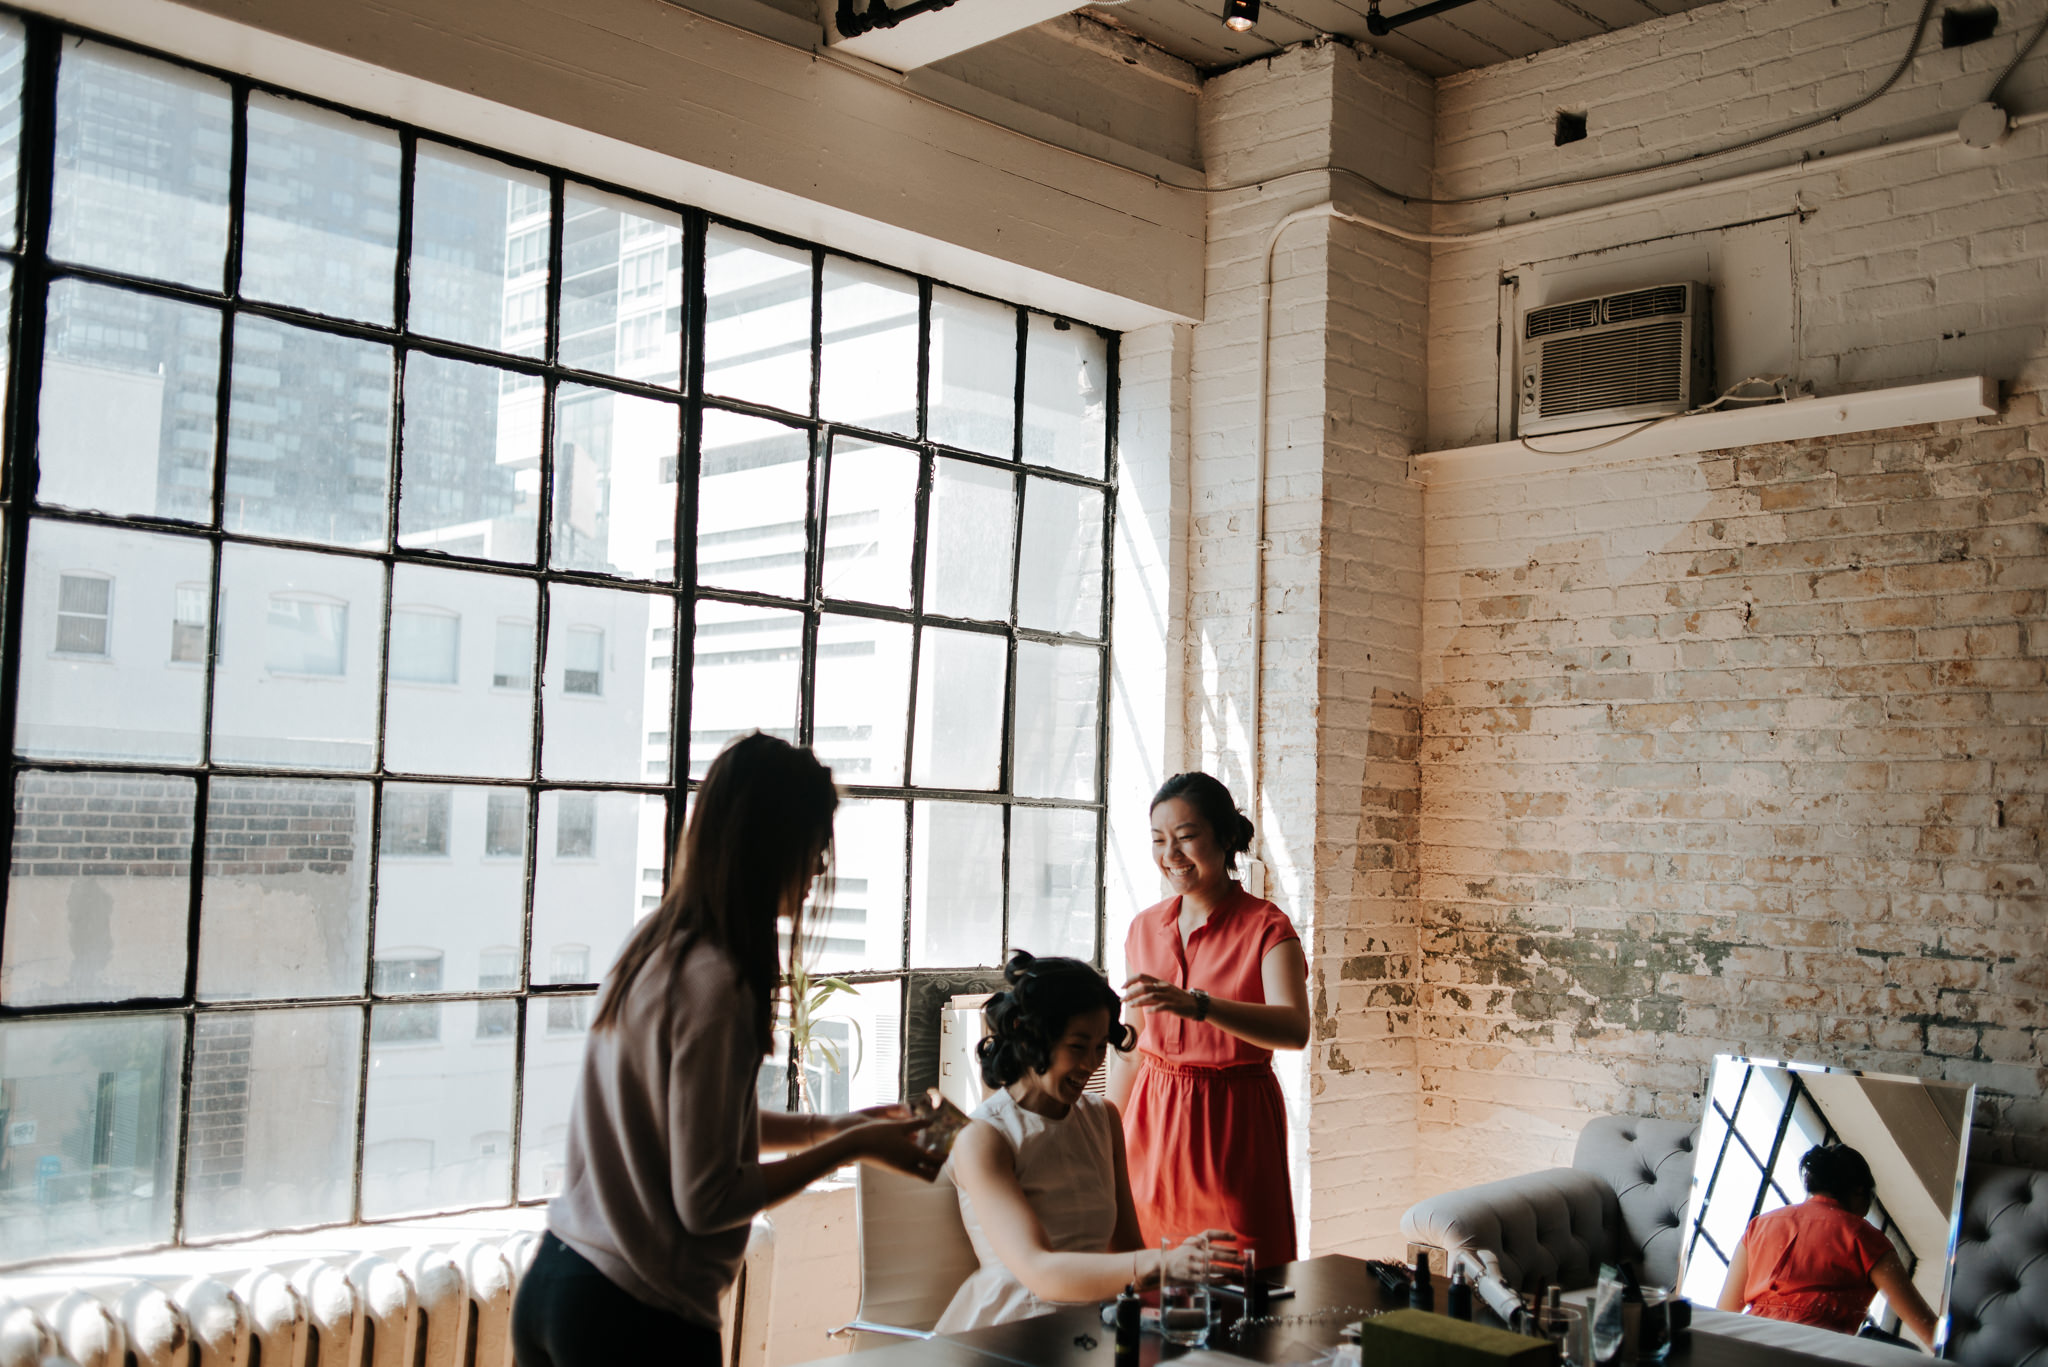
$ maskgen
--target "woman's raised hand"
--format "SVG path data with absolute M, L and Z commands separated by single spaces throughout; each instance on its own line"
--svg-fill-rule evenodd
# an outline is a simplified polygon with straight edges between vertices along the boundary
M 921 1118 L 899 1119 L 868 1119 L 865 1112 L 849 1117 L 859 1122 L 841 1132 L 848 1143 L 850 1156 L 928 1181 L 934 1180 L 944 1162 L 943 1156 L 931 1153 L 918 1143 L 916 1137 L 929 1122 Z
M 1212 1229 L 1189 1237 L 1166 1255 L 1164 1272 L 1171 1280 L 1220 1282 L 1242 1274 L 1243 1258 L 1236 1233 L 1222 1229 Z
M 1141 973 L 1130 978 L 1123 984 L 1122 1000 L 1125 1005 L 1148 1010 L 1161 1010 L 1183 1017 L 1192 1017 L 1196 1010 L 1196 1000 L 1191 992 L 1164 980 Z

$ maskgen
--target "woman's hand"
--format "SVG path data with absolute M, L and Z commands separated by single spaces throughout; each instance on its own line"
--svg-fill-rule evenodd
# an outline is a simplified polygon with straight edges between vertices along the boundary
M 1148 1010 L 1162 1010 L 1175 1015 L 1192 1019 L 1197 1012 L 1197 1003 L 1193 993 L 1164 980 L 1140 973 L 1127 980 L 1123 986 L 1122 1002 L 1127 1006 Z
M 898 1102 L 867 1107 L 857 1111 L 832 1115 L 825 1118 L 828 1123 L 827 1134 L 837 1134 L 874 1121 L 898 1121 L 913 1118 L 910 1108 Z
M 916 1137 L 928 1122 L 922 1119 L 871 1119 L 862 1111 L 846 1118 L 859 1122 L 841 1132 L 849 1156 L 928 1181 L 934 1180 L 945 1159 L 928 1151 L 919 1144 Z
M 1243 1265 L 1242 1251 L 1236 1246 L 1237 1235 L 1228 1230 L 1212 1229 L 1190 1237 L 1165 1255 L 1163 1272 L 1170 1280 L 1213 1282 L 1229 1279 L 1242 1273 Z

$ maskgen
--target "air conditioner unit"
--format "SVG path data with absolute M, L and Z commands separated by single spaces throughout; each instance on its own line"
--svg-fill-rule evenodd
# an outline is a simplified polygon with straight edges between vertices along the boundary
M 1653 419 L 1685 412 L 1713 397 L 1713 347 L 1708 287 L 1687 281 L 1528 309 L 1521 326 L 1516 430 L 1521 436 L 1568 431 Z

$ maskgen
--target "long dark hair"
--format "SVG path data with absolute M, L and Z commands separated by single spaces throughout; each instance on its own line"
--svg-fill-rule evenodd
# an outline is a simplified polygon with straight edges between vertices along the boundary
M 1115 990 L 1091 964 L 1071 958 L 1057 957 L 1036 958 L 1026 951 L 1016 950 L 1004 968 L 1007 990 L 994 994 L 983 1008 L 988 1032 L 977 1044 L 976 1052 L 984 1082 L 992 1088 L 1009 1086 L 1029 1070 L 1042 1073 L 1049 1068 L 1053 1048 L 1064 1035 L 1071 1018 L 1090 1010 L 1107 1009 L 1111 1022 L 1111 1044 L 1120 1052 L 1128 1052 L 1136 1040 L 1135 1032 L 1117 1018 L 1122 1004 Z
M 1225 868 L 1233 873 L 1236 869 L 1236 856 L 1249 850 L 1255 832 L 1253 824 L 1237 807 L 1229 790 L 1221 781 L 1204 772 L 1193 771 L 1175 775 L 1167 780 L 1152 798 L 1148 812 L 1167 800 L 1178 799 L 1187 802 L 1209 827 L 1225 858 Z
M 838 795 L 829 770 L 810 751 L 757 731 L 732 741 L 712 762 L 694 799 L 689 820 L 677 848 L 671 877 L 657 910 L 635 929 L 611 971 L 592 1029 L 605 1030 L 618 1022 L 629 987 L 658 950 L 699 935 L 730 955 L 754 995 L 755 1029 L 764 1057 L 773 1040 L 773 1007 L 783 968 L 778 947 L 778 921 L 787 912 L 792 958 L 800 956 L 804 939 L 800 892 L 829 850 Z

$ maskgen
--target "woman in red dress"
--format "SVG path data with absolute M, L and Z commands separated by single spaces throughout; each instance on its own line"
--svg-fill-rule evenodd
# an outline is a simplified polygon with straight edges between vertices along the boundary
M 1270 1064 L 1273 1049 L 1306 1047 L 1310 1026 L 1306 963 L 1297 933 L 1283 911 L 1245 891 L 1233 876 L 1236 855 L 1249 849 L 1253 828 L 1222 783 L 1205 773 L 1186 773 L 1169 779 L 1152 801 L 1153 856 L 1174 895 L 1136 917 L 1126 945 L 1125 1021 L 1140 1033 L 1135 1057 L 1112 1059 L 1109 1094 L 1123 1114 L 1131 1185 L 1142 1229 L 1153 1246 L 1215 1228 L 1233 1229 L 1263 1267 L 1295 1259 L 1296 1243 L 1283 1098 Z
M 1911 1280 L 1890 1240 L 1866 1219 L 1875 1197 L 1875 1181 L 1866 1159 L 1857 1150 L 1835 1143 L 1809 1148 L 1798 1165 L 1809 1199 L 1754 1217 L 1734 1250 L 1718 1308 L 1813 1325 L 1845 1334 L 1857 1333 L 1878 1291 L 1912 1334 L 1932 1350 L 1938 1319 Z

